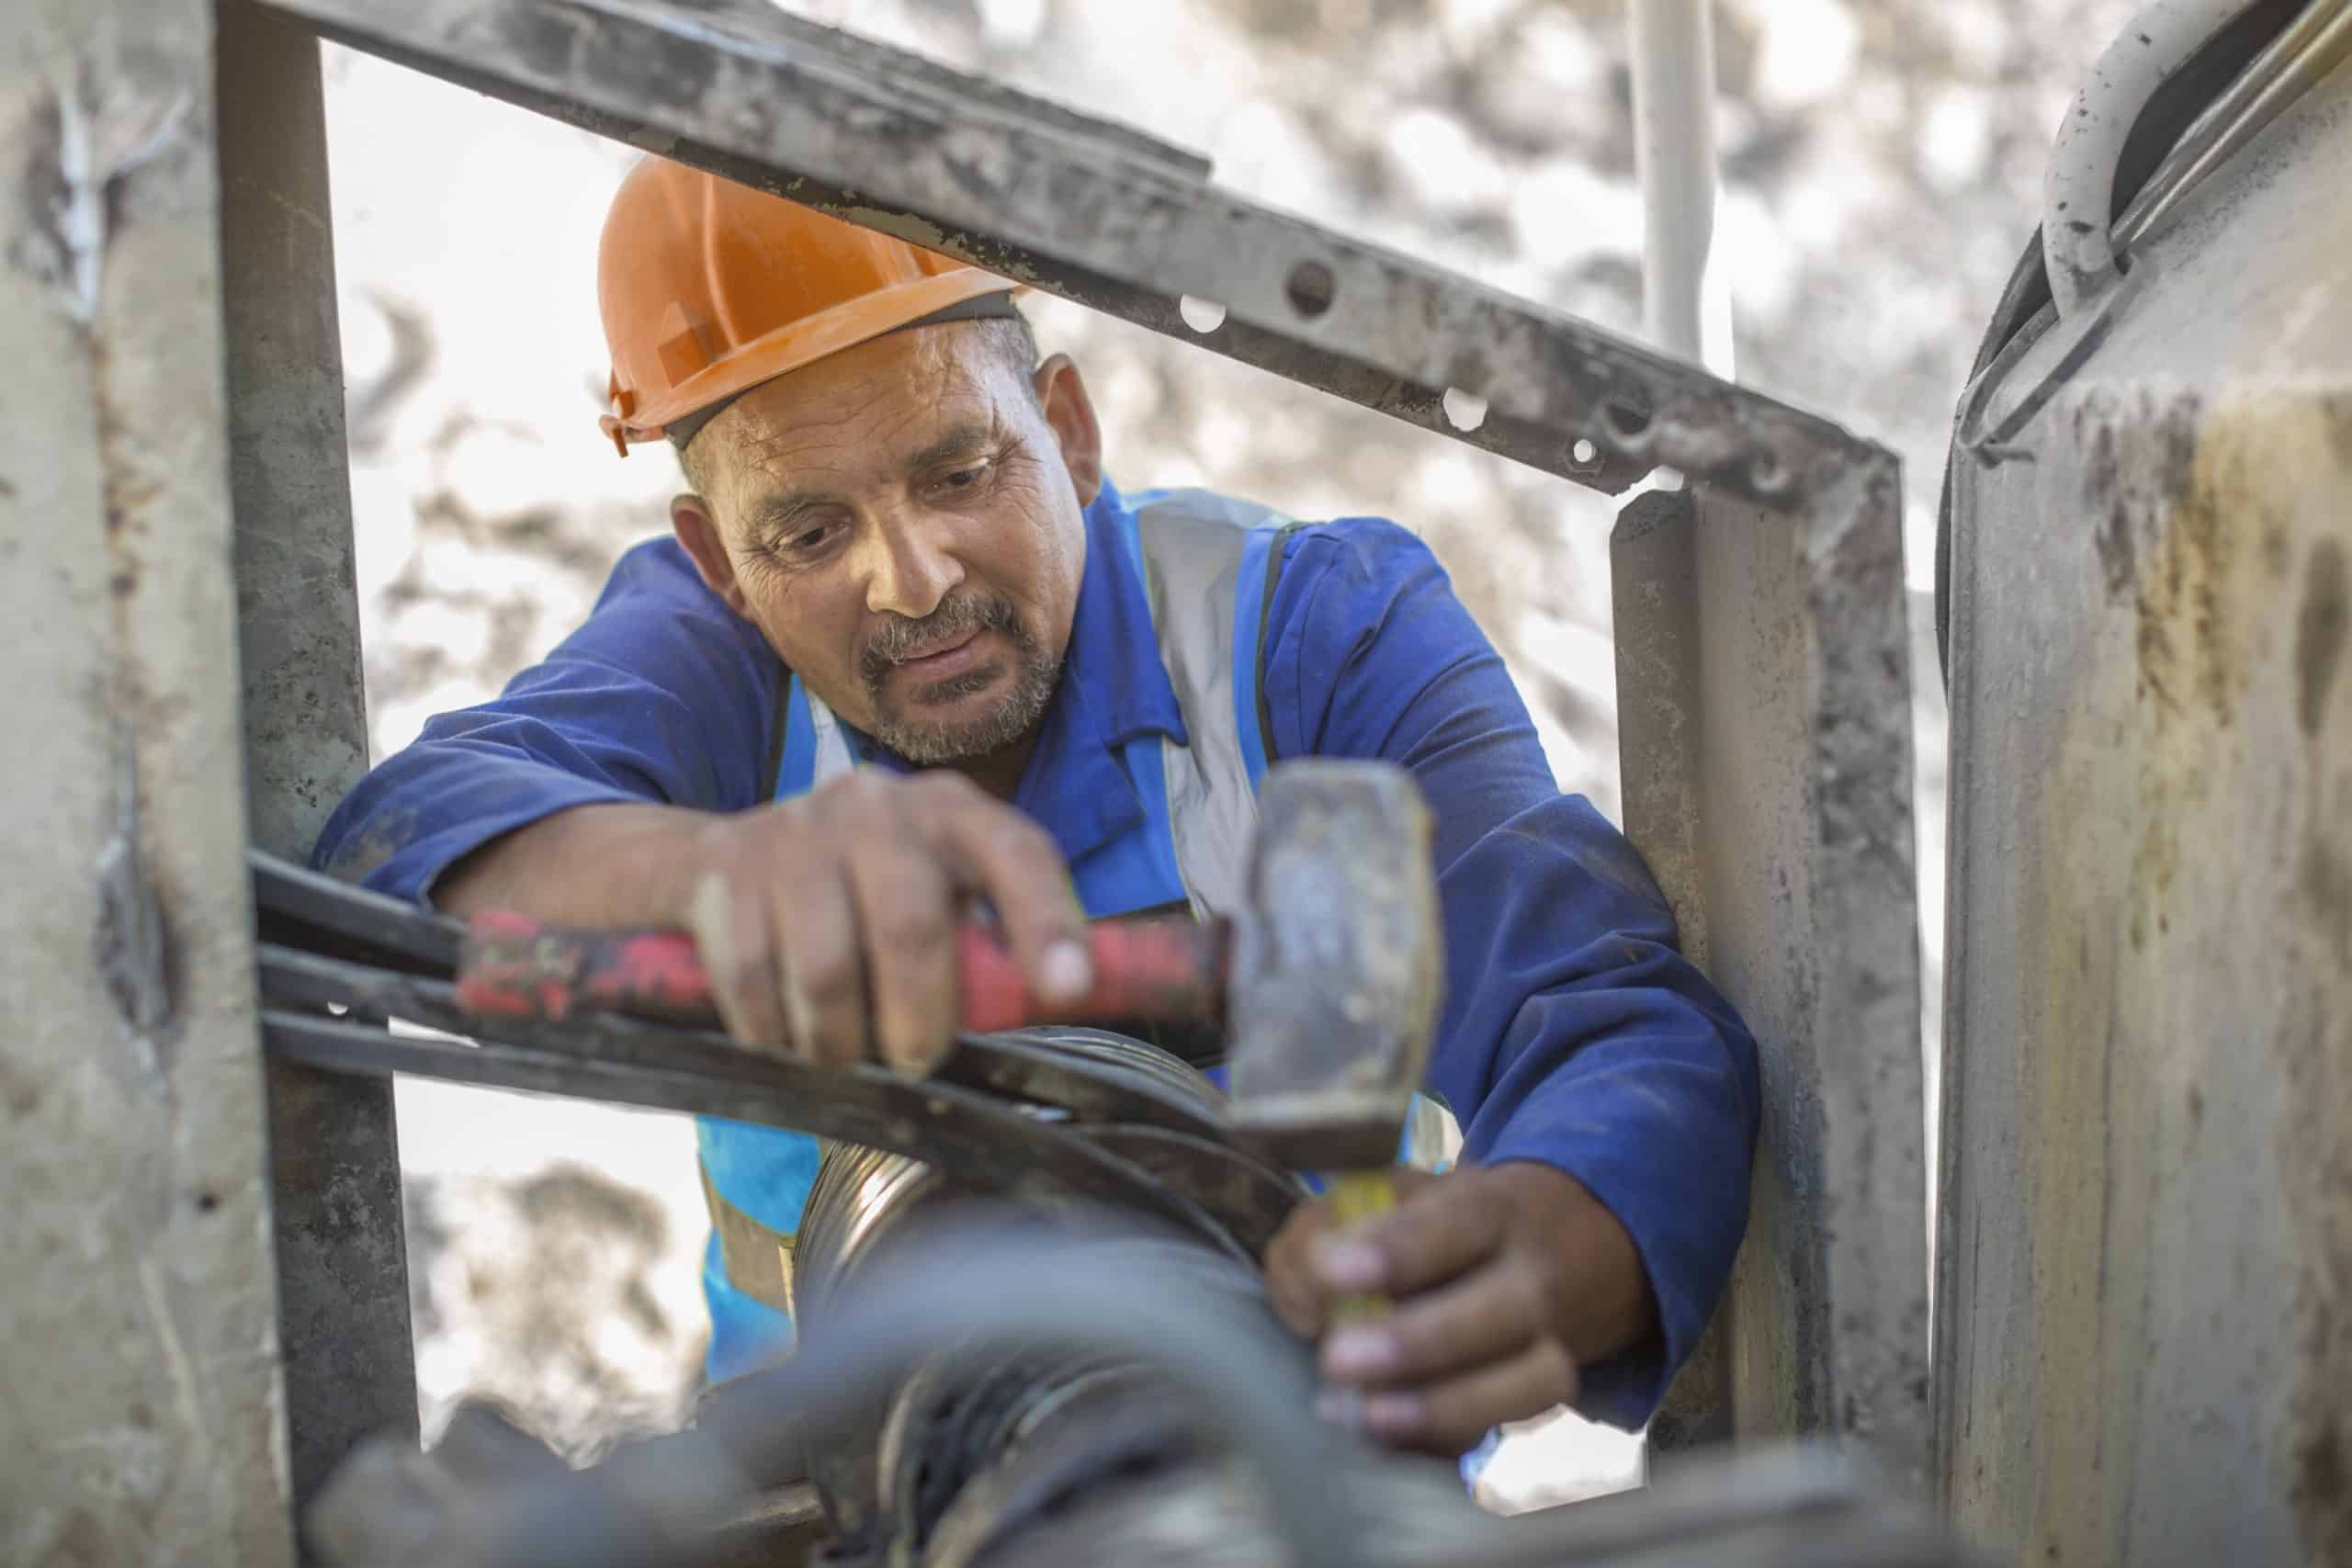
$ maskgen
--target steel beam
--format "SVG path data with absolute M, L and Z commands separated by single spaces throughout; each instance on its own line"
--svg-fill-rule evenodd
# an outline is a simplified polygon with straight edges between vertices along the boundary
M 13 171 L 0 207 L 0 626 L 1 714 L 20 754 L 0 776 L 0 851 L 8 868 L 7 942 L 0 953 L 0 1561 L 20 1563 L 284 1565 L 291 1561 L 264 1124 L 243 845 L 215 163 L 211 6 L 204 0 L 24 0 L 0 29 L 0 135 Z
M 1764 1116 L 1749 1233 L 1716 1324 L 1661 1414 L 1660 1453 L 1730 1433 L 1744 1441 L 1792 1433 L 1848 1437 L 1917 1486 L 1928 1474 L 1925 1140 L 1910 782 L 1908 665 L 1897 478 L 1892 461 L 1860 463 L 1804 516 L 1789 516 L 1720 495 L 1650 493 L 1628 506 L 1611 540 L 1626 827 L 1673 905 L 1684 942 L 1757 1032 L 1763 1060 Z
M 1134 155 L 1114 127 L 1078 134 L 1073 115 L 1035 124 L 1001 110 L 1001 89 L 793 18 L 756 0 L 270 0 L 336 39 L 567 121 L 792 197 L 1540 468 L 1613 492 L 1661 463 L 1753 499 L 1796 505 L 1834 486 L 1841 465 L 1871 449 L 1832 424 L 1577 320 L 1223 192 L 1166 157 Z M 1449 388 L 1484 399 L 1487 414 L 1474 431 L 1456 430 L 1441 407 Z M 1187 294 L 1226 306 L 1225 322 L 1205 335 L 1185 327 L 1176 307 Z
M 304 859 L 329 810 L 367 770 L 368 753 L 318 41 L 305 29 L 240 0 L 221 0 L 219 18 L 220 228 L 248 816 L 253 844 L 273 853 Z M 393 1095 L 390 1082 L 347 1078 L 275 1060 L 266 1071 L 279 1300 L 294 1504 L 302 1507 L 356 1439 L 375 1430 L 416 1431 L 417 1414 Z
M 1701 800 L 1702 766 L 1697 504 L 1690 490 L 1639 494 L 1622 510 L 1611 538 L 1611 595 L 1615 651 L 1623 825 L 1674 909 L 1680 949 L 1691 962 L 1710 971 Z M 1645 1430 L 1645 1460 L 1654 1476 L 1679 1463 L 1685 1451 L 1724 1441 L 1733 1437 L 1731 1371 L 1725 1342 L 1736 1304 L 1727 1297 Z

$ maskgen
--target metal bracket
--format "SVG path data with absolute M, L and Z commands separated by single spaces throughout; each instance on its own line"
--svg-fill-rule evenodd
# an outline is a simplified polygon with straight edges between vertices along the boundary
M 1894 455 L 1828 423 L 1579 321 L 1216 189 L 1184 155 L 1127 132 L 790 18 L 756 0 L 267 0 L 274 8 L 344 42 L 557 118 L 786 197 L 1589 487 L 1614 493 L 1660 466 L 1681 471 L 1695 501 L 1689 610 L 1705 628 L 1663 693 L 1635 682 L 1629 708 L 1691 729 L 1685 758 L 1710 852 L 1695 869 L 1717 978 L 1756 1030 L 1765 1054 L 1765 1157 L 1750 1261 L 1733 1294 L 1747 1369 L 1742 1432 L 1835 1431 L 1864 1438 L 1906 1474 L 1924 1473 L 1925 1234 L 1900 486 Z M 1221 324 L 1196 333 L 1179 311 L 1185 296 L 1223 305 Z M 1486 404 L 1475 429 L 1457 428 L 1446 407 L 1457 389 Z M 1621 624 L 1657 610 L 1639 595 L 1620 601 Z

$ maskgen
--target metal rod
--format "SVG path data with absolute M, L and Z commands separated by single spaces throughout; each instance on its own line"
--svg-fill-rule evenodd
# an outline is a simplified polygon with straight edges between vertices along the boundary
M 2352 0 L 2313 0 L 2189 127 L 2113 227 L 2116 247 L 2122 252 L 2154 231 L 2196 186 L 2239 151 L 2303 94 L 2352 54 Z
M 318 873 L 270 853 L 254 849 L 246 855 L 255 906 L 268 936 L 273 927 L 310 948 L 330 948 L 379 965 L 442 977 L 451 975 L 458 957 L 465 927 L 454 919 Z
M 688 1065 L 731 1080 L 747 1077 L 765 1088 L 813 1091 L 831 1080 L 822 1071 L 784 1057 L 761 1055 L 740 1048 L 714 1029 L 635 1019 L 610 1012 L 585 1012 L 568 1021 L 526 1016 L 482 1017 L 469 1011 L 447 979 L 350 958 L 339 949 L 360 926 L 350 908 L 328 908 L 334 923 L 324 928 L 295 923 L 264 893 L 264 940 L 258 948 L 258 967 L 264 997 L 307 1007 L 336 1006 L 368 1019 L 397 1018 L 457 1035 L 523 1041 L 622 1059 L 650 1053 L 667 1065 Z M 1100 1031 L 1046 1027 L 1014 1033 L 967 1035 L 929 1080 L 1066 1112 L 1075 1121 L 1150 1125 L 1219 1139 L 1230 1134 L 1220 1098 L 1179 1088 L 1172 1056 L 1167 1071 L 1146 1070 L 1156 1047 Z M 295 937 L 301 946 L 270 940 L 275 934 Z M 1095 1039 L 1116 1043 L 1120 1051 L 1091 1043 Z M 315 939 L 324 936 L 330 951 L 316 951 Z
M 1644 312 L 1646 334 L 1660 350 L 1728 378 L 1733 373 L 1728 291 L 1713 264 L 1719 184 L 1713 116 L 1715 83 L 1711 0 L 1629 0 L 1635 158 L 1645 201 Z
M 365 1023 L 277 1009 L 264 1010 L 264 1044 L 273 1057 L 337 1073 L 387 1077 L 398 1075 L 727 1118 L 878 1147 L 926 1161 L 983 1188 L 1078 1196 L 1125 1204 L 1194 1230 L 1237 1258 L 1250 1255 L 1204 1205 L 1075 1134 L 1023 1115 L 1008 1106 L 941 1083 L 914 1083 L 874 1068 L 835 1072 L 745 1061 L 739 1074 L 704 1058 L 671 1063 L 571 1049 L 582 1029 L 579 1021 L 549 1030 L 564 1043 L 495 1041 L 472 1043 L 440 1037 L 389 1033 Z

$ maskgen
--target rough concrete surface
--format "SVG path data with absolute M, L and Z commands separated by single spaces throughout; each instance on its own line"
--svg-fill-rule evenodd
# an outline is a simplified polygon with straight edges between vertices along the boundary
M 11 917 L 0 967 L 0 1561 L 30 1564 L 288 1563 L 291 1557 L 243 845 L 218 260 L 209 6 L 194 0 L 32 0 L 0 35 L 0 354 L 11 368 L 0 384 L 0 656 L 10 671 L 5 712 L 18 754 L 0 784 L 0 845 L 10 871 Z

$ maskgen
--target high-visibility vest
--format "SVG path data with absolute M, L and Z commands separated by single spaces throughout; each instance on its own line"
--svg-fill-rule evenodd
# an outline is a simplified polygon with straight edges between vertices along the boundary
M 1270 758 L 1259 679 L 1262 631 L 1293 522 L 1264 508 L 1200 490 L 1142 492 L 1130 499 L 1131 525 L 1119 538 L 1146 587 L 1156 640 L 1190 740 L 1182 746 L 1153 731 L 1123 743 L 1122 760 L 1145 808 L 1144 853 L 1091 857 L 1079 874 L 1079 897 L 1091 917 L 1188 907 L 1197 918 L 1232 913 L 1243 897 L 1257 816 L 1254 796 Z M 706 1117 L 697 1122 L 703 1187 L 714 1224 L 703 1270 L 712 1331 L 707 1368 L 713 1382 L 753 1371 L 790 1348 L 793 1259 L 801 1214 L 821 1156 L 818 1139 L 777 1129 Z M 837 718 L 795 675 L 789 679 L 773 798 L 789 800 L 854 769 L 855 761 Z M 1417 1100 L 1406 1153 L 1426 1157 L 1435 1143 L 1434 1107 Z

